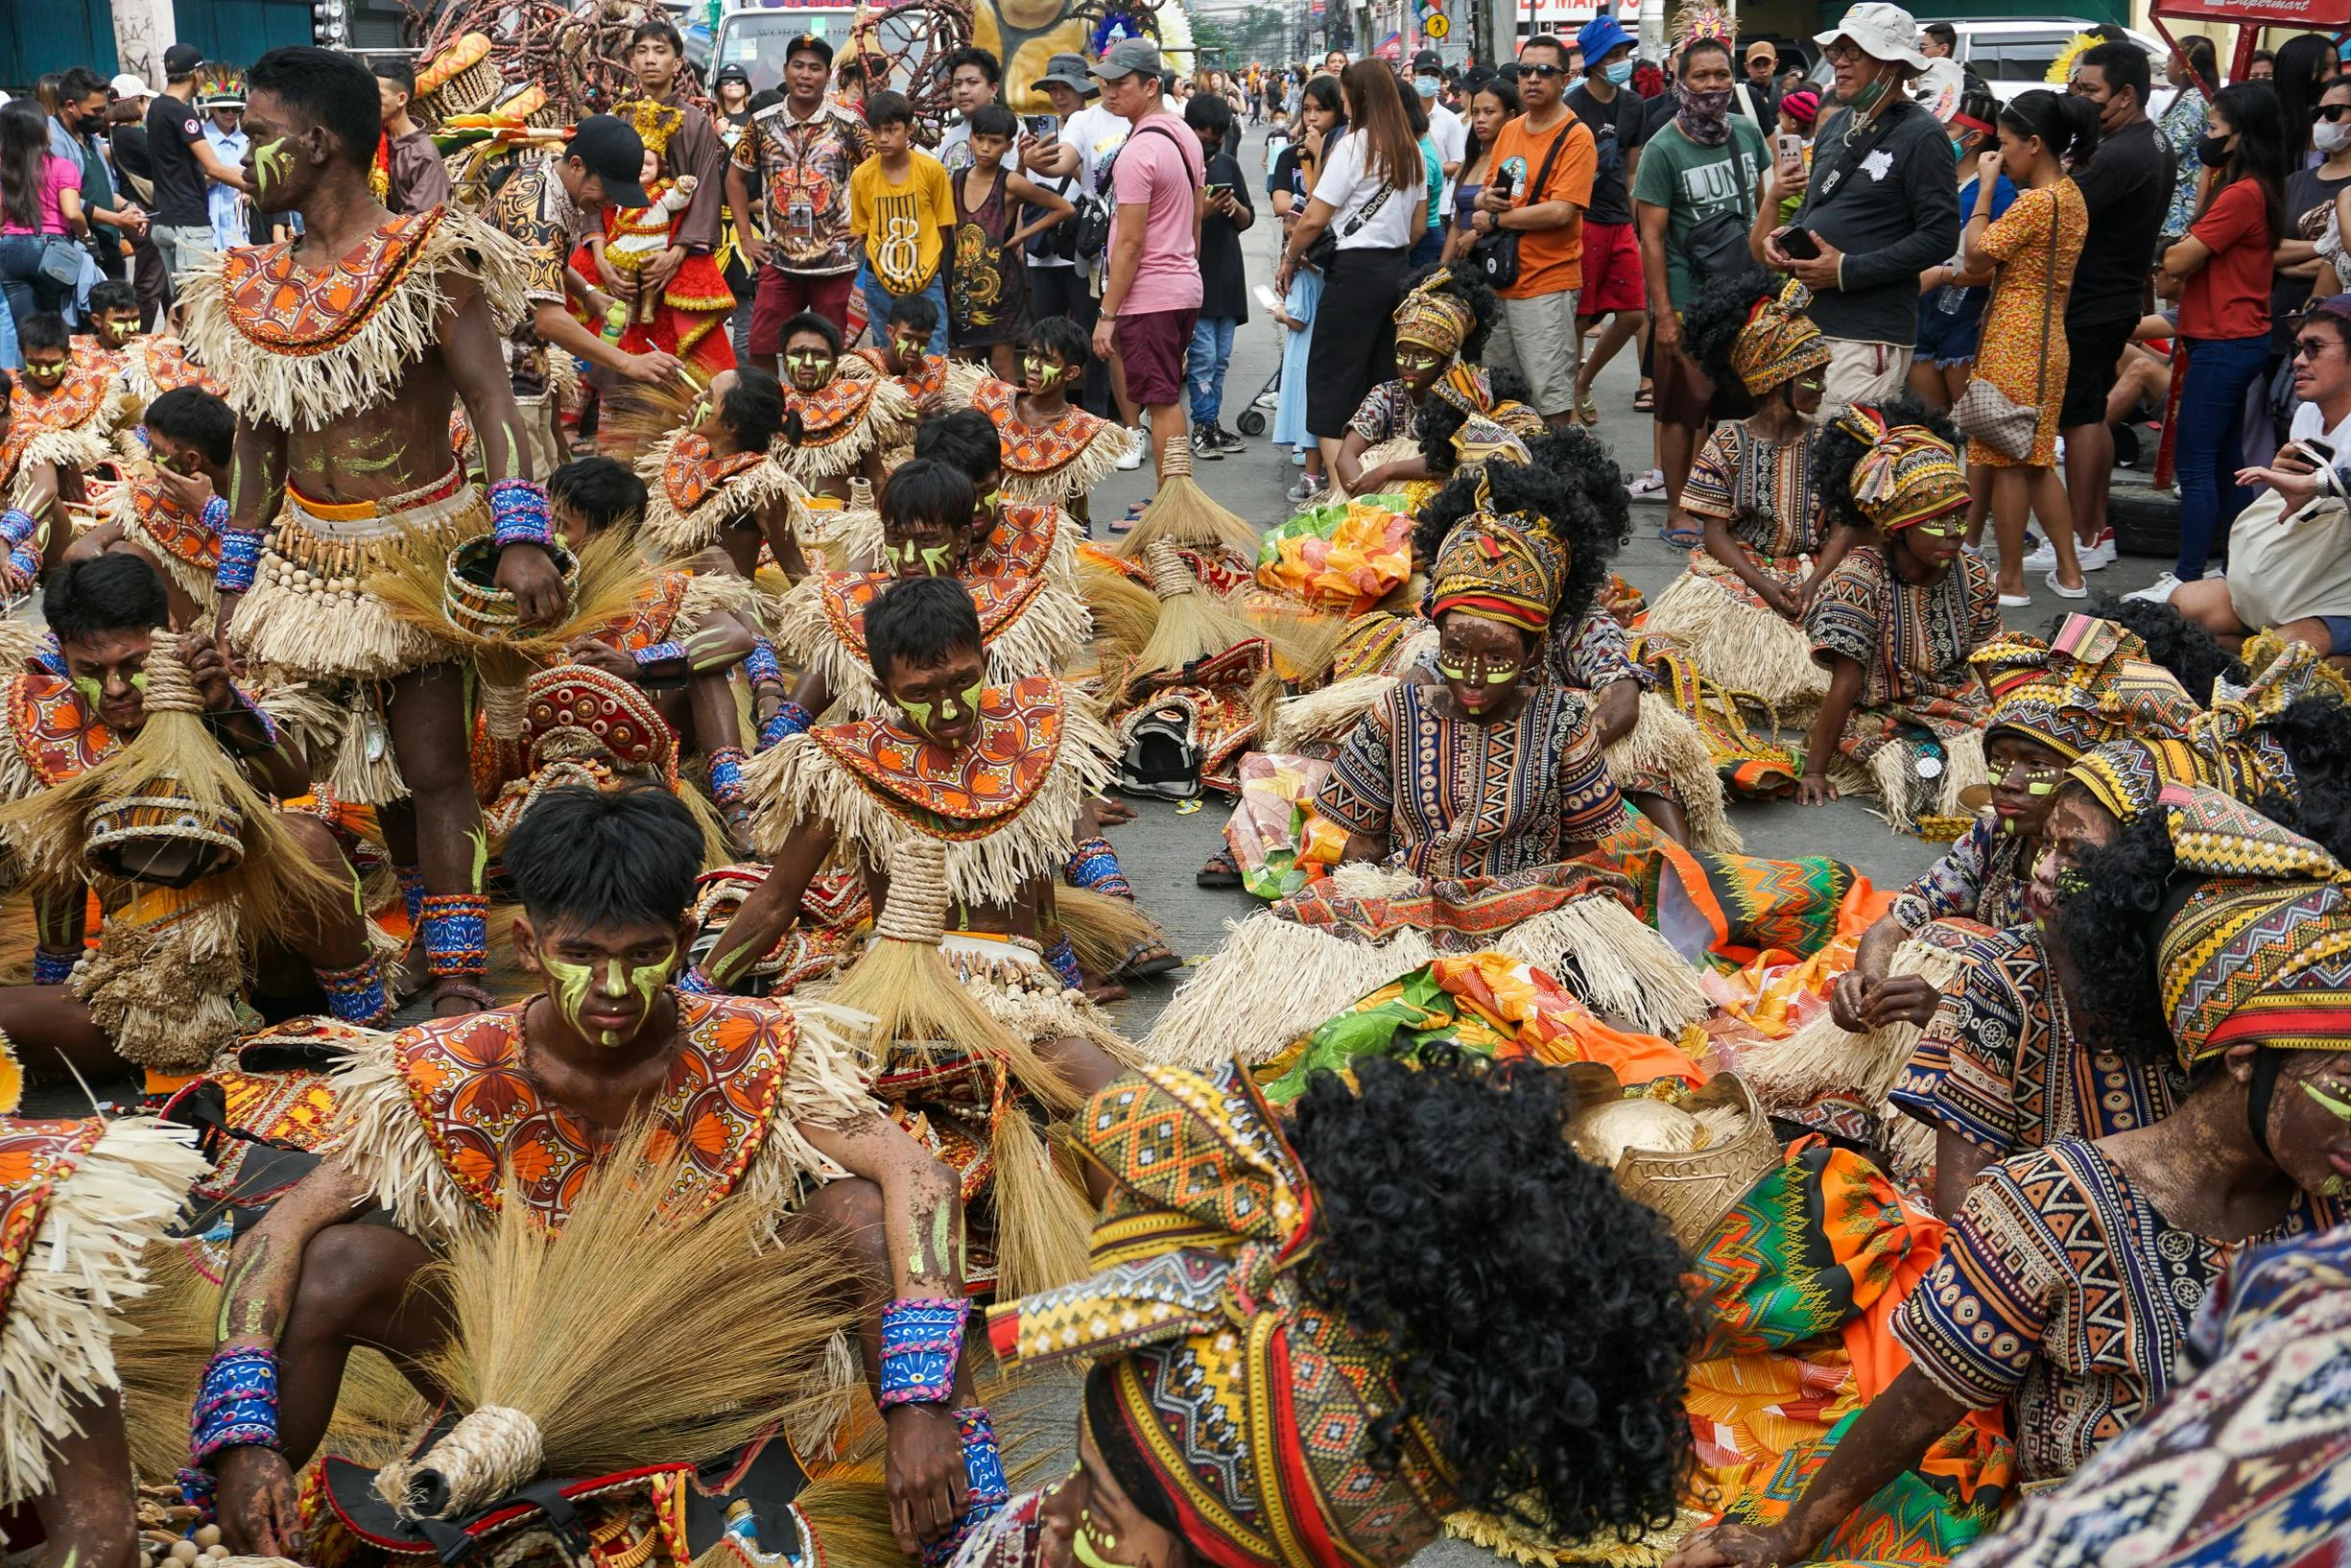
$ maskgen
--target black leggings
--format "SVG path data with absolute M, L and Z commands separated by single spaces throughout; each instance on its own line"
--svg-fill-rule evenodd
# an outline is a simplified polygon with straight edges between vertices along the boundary
M 1409 248 L 1380 249 L 1339 249 L 1326 272 L 1323 291 L 1315 315 L 1307 369 L 1306 429 L 1318 439 L 1341 439 L 1369 391 L 1393 377 L 1393 313 L 1400 298 Z

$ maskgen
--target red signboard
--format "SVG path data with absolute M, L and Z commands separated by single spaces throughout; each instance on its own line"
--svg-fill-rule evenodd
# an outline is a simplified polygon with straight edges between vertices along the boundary
M 2169 19 L 2292 28 L 2318 31 L 2351 31 L 2351 0 L 2162 0 L 2152 8 L 2152 14 Z

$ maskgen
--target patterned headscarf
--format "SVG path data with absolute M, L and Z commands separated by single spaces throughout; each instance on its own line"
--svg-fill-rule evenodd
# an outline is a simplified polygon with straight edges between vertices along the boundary
M 1106 1360 L 1130 1447 L 1160 1482 L 1178 1514 L 1183 1536 L 1207 1562 L 1299 1568 L 1380 1568 L 1405 1560 L 1435 1537 L 1453 1502 L 1452 1476 L 1428 1430 L 1409 1423 L 1393 1468 L 1374 1466 L 1368 1450 L 1377 1418 L 1402 1403 L 1385 1349 L 1305 1295 L 1297 1271 L 1315 1247 L 1316 1191 L 1269 1104 L 1235 1065 L 1206 1073 L 1147 1066 L 1098 1092 L 1077 1122 L 1083 1151 L 1118 1183 L 1092 1236 L 1094 1277 L 991 1310 L 988 1332 L 1007 1365 Z
M 1547 629 L 1564 579 L 1565 565 L 1555 543 L 1535 534 L 1533 519 L 1494 516 L 1487 487 L 1481 479 L 1477 511 L 1455 526 L 1439 551 L 1432 573 L 1428 615 L 1432 621 L 1455 609 L 1540 633 Z
M 1850 473 L 1850 487 L 1858 506 L 1876 527 L 1889 533 L 1964 509 L 1969 502 L 1964 477 L 1956 450 L 1932 431 L 1921 425 L 1891 425 L 1874 409 L 1857 406 L 1845 409 L 1838 417 L 1839 426 L 1870 444 Z
M 2076 613 L 2067 617 L 2051 644 L 2021 633 L 2007 634 L 1977 650 L 1970 658 L 1994 701 L 1985 734 L 2011 729 L 2073 761 L 2107 742 L 2136 734 L 2154 739 L 2184 739 L 2200 709 L 2171 673 L 2150 661 L 2139 636 L 2114 622 Z
M 2156 806 L 2166 787 L 2209 783 L 2209 770 L 2194 748 L 2180 740 L 2129 737 L 2104 743 L 2079 757 L 2067 772 L 2067 780 L 2081 783 L 2098 802 L 2126 827 Z
M 1457 469 L 1468 468 L 1497 458 L 1523 465 L 1532 463 L 1532 460 L 1525 440 L 1525 433 L 1494 416 L 1479 415 L 1468 417 L 1451 439 Z M 1501 410 L 1519 409 L 1522 405 L 1506 401 Z
M 1454 295 L 1439 292 L 1440 286 L 1452 281 L 1449 271 L 1439 270 L 1404 296 L 1393 314 L 1395 341 L 1416 344 L 1450 358 L 1458 354 L 1463 342 L 1476 325 L 1476 315 L 1467 302 Z
M 2174 786 L 2163 791 L 2161 801 L 2179 869 L 2205 875 L 2163 933 L 2157 955 L 2158 985 L 2183 1067 L 2193 1067 L 2244 1042 L 2282 1050 L 2351 1050 L 2351 874 L 2323 848 L 2218 790 Z
M 2255 672 L 2244 686 L 2222 679 L 2217 682 L 2209 709 L 2196 717 L 2189 734 L 2214 772 L 2213 783 L 2242 799 L 2253 799 L 2268 793 L 2292 794 L 2296 781 L 2291 759 L 2269 729 L 2295 701 L 2327 685 L 2343 691 L 2342 677 L 2307 644 L 2247 641 L 2244 660 Z
M 1809 290 L 1792 278 L 1783 289 L 1757 301 L 1734 342 L 1730 358 L 1731 366 L 1750 392 L 1759 397 L 1807 370 L 1825 367 L 1831 358 L 1827 341 L 1816 323 L 1802 312 L 1812 299 Z

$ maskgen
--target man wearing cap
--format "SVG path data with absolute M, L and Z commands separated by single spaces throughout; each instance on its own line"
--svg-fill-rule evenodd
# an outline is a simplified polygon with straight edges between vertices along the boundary
M 1577 38 L 1584 63 L 1583 80 L 1567 97 L 1567 105 L 1595 138 L 1596 157 L 1590 202 L 1584 213 L 1579 331 L 1586 342 L 1573 392 L 1579 419 L 1596 424 L 1599 415 L 1589 392 L 1597 372 L 1648 323 L 1642 262 L 1630 202 L 1630 173 L 1643 124 L 1642 100 L 1629 88 L 1634 40 L 1612 16 L 1603 14 L 1584 25 Z M 1595 344 L 1590 335 L 1604 318 L 1608 323 Z
M 1768 135 L 1772 131 L 1776 119 L 1778 95 L 1775 86 L 1778 58 L 1775 45 L 1769 39 L 1758 38 L 1748 44 L 1745 52 L 1745 81 L 1740 83 L 1733 96 L 1734 108 L 1748 115 Z
M 849 232 L 847 193 L 850 175 L 867 154 L 864 121 L 826 96 L 835 55 L 824 37 L 805 34 L 789 44 L 784 69 L 784 100 L 755 113 L 734 149 L 726 177 L 726 193 L 742 254 L 757 277 L 748 344 L 752 361 L 772 370 L 781 350 L 780 325 L 801 311 L 815 311 L 846 332 L 849 301 L 859 264 L 859 248 Z M 761 199 L 755 209 L 748 195 L 755 181 Z
M 1431 215 L 1440 233 L 1449 226 L 1454 203 L 1455 182 L 1465 154 L 1468 131 L 1462 118 L 1439 100 L 1445 86 L 1443 60 L 1436 51 L 1424 49 L 1413 56 L 1411 82 L 1430 121 L 1428 134 L 1438 154 L 1443 176 L 1443 185 L 1438 208 Z
M 241 192 L 249 189 L 240 169 L 221 160 L 206 139 L 202 120 L 196 106 L 197 74 L 203 61 L 202 52 L 182 42 L 167 49 L 163 58 L 168 86 L 148 107 L 146 128 L 154 196 L 151 230 L 175 288 L 200 257 L 217 250 L 209 210 L 209 185 L 216 182 Z
M 370 63 L 377 83 L 386 148 L 389 189 L 385 203 L 395 213 L 420 213 L 449 201 L 452 189 L 444 163 L 430 135 L 419 128 L 408 112 L 416 82 L 411 62 L 398 57 L 379 57 Z
M 1755 218 L 1754 251 L 1761 260 L 1800 279 L 1814 294 L 1809 313 L 1831 345 L 1823 396 L 1829 404 L 1875 404 L 1902 392 L 1915 344 L 1919 276 L 1955 253 L 1960 233 L 1949 139 L 1933 114 L 1910 101 L 1906 84 L 1928 65 L 1911 13 L 1882 0 L 1853 6 L 1837 28 L 1816 36 L 1834 68 L 1839 110 L 1821 117 L 1813 165 L 1791 176 L 1773 164 L 1770 188 Z M 1818 254 L 1798 259 L 1780 243 L 1791 227 L 1806 230 Z M 1799 191 L 1804 197 L 1793 226 L 1778 223 L 1779 200 Z
M 1182 120 L 1166 108 L 1160 80 L 1165 67 L 1152 39 L 1136 36 L 1114 44 L 1093 69 L 1104 108 L 1128 121 L 1130 131 L 1113 165 L 1111 182 L 1116 208 L 1094 342 L 1096 355 L 1118 355 L 1128 398 L 1149 413 L 1156 473 L 1163 473 L 1165 455 L 1186 440 L 1184 368 L 1203 294 L 1199 255 L 1205 167 L 1199 141 Z

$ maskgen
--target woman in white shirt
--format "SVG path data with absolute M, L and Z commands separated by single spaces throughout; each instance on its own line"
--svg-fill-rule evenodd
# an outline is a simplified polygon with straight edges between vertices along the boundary
M 1331 150 L 1302 217 L 1290 233 L 1275 284 L 1285 292 L 1305 252 L 1327 231 L 1335 238 L 1336 251 L 1324 268 L 1324 291 L 1315 321 L 1315 352 L 1308 367 L 1306 428 L 1319 447 L 1328 472 L 1352 416 L 1371 388 L 1394 376 L 1392 314 L 1403 291 L 1406 257 L 1427 223 L 1427 190 L 1423 158 L 1393 72 L 1383 60 L 1357 61 L 1340 74 L 1349 132 Z

